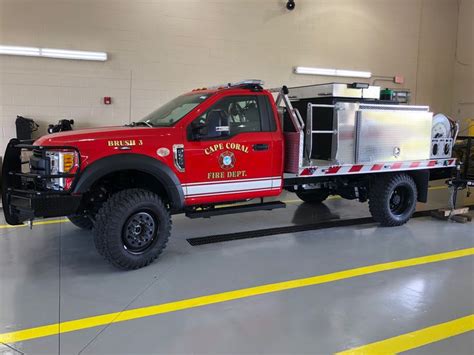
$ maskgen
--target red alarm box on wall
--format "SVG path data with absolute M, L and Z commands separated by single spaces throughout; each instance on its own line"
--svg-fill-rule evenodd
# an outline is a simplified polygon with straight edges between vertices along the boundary
M 103 103 L 106 105 L 110 105 L 112 102 L 111 97 L 104 97 L 103 99 Z

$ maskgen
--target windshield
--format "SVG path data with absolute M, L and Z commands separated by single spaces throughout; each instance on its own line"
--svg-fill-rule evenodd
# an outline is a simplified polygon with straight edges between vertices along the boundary
M 207 99 L 212 94 L 196 94 L 192 95 L 186 95 L 180 96 L 167 103 L 146 116 L 138 122 L 144 122 L 149 125 L 156 126 L 171 126 L 182 118 L 197 106 Z

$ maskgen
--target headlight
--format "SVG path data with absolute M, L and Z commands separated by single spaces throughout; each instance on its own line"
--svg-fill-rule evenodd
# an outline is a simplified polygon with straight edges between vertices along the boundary
M 49 159 L 50 171 L 50 175 L 54 175 L 71 173 L 77 168 L 78 164 L 78 160 L 76 152 L 68 151 L 49 151 L 45 153 Z M 69 185 L 72 180 L 69 178 L 51 178 L 47 184 L 47 188 L 57 190 L 62 190 Z
M 75 153 L 59 153 L 59 171 L 62 173 L 69 173 L 75 165 Z
M 62 173 L 69 173 L 77 164 L 76 152 L 64 152 L 48 151 L 46 154 L 50 161 L 50 175 L 56 175 Z

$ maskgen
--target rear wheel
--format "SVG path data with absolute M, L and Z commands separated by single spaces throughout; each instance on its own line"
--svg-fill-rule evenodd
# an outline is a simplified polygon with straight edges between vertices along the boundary
M 383 226 L 398 226 L 407 222 L 411 217 L 415 211 L 417 198 L 417 188 L 413 178 L 406 174 L 395 174 L 381 177 L 376 179 L 369 192 L 369 208 L 373 218 Z
M 330 194 L 328 190 L 326 189 L 315 189 L 311 190 L 300 190 L 296 191 L 296 194 L 302 201 L 315 204 L 322 203 Z
M 114 194 L 103 204 L 96 217 L 94 228 L 94 239 L 97 250 L 113 265 L 122 269 L 137 269 L 148 265 L 159 256 L 165 247 L 170 235 L 171 225 L 171 220 L 169 212 L 158 195 L 150 191 L 139 189 L 127 189 Z
M 92 221 L 88 216 L 80 215 L 70 215 L 66 217 L 70 220 L 71 224 L 72 223 L 76 226 L 82 229 L 87 230 L 91 230 L 93 226 L 93 222 Z

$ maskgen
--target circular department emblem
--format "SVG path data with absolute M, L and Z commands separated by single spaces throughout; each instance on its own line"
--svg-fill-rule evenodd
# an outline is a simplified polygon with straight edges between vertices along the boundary
M 221 153 L 219 157 L 219 164 L 222 169 L 227 170 L 233 168 L 235 164 L 235 156 L 233 152 L 229 151 L 224 151 L 226 152 Z

